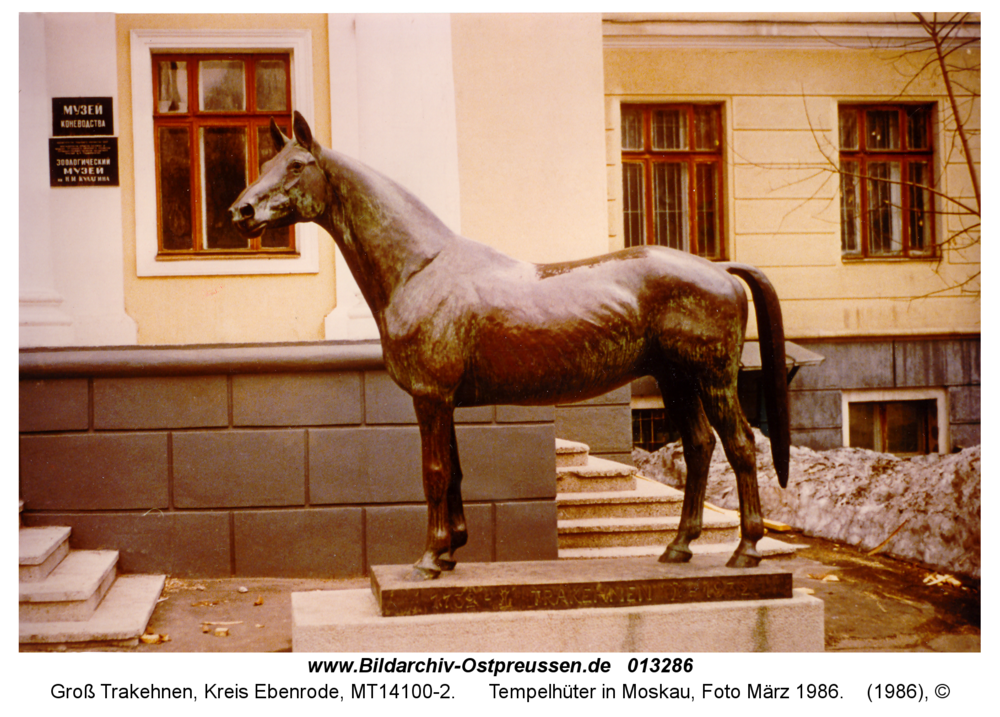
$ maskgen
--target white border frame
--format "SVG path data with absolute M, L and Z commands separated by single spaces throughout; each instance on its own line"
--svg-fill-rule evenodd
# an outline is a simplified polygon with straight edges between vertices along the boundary
M 849 404 L 856 402 L 912 401 L 934 399 L 937 407 L 938 442 L 938 454 L 947 454 L 951 452 L 950 437 L 950 412 L 948 392 L 946 388 L 928 387 L 922 388 L 899 388 L 856 390 L 842 390 L 842 435 L 844 448 L 850 446 Z
M 132 122 L 133 134 L 136 253 L 136 268 L 138 277 L 179 276 L 297 274 L 319 273 L 318 228 L 313 223 L 296 225 L 296 234 L 299 256 L 295 258 L 280 257 L 247 259 L 233 258 L 158 261 L 155 161 L 151 56 L 154 51 L 166 50 L 189 51 L 217 51 L 232 50 L 289 51 L 291 55 L 291 93 L 293 106 L 312 124 L 314 111 L 311 31 L 307 30 L 141 30 L 130 31 L 131 55 Z

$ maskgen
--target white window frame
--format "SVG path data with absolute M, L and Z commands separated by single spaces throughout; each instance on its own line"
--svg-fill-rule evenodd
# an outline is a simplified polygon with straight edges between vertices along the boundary
M 158 247 L 155 144 L 153 122 L 152 54 L 157 51 L 288 51 L 291 56 L 291 86 L 292 106 L 313 124 L 313 78 L 311 33 L 307 30 L 131 30 L 131 72 L 136 244 L 136 268 L 138 277 L 180 276 L 298 274 L 319 272 L 318 227 L 312 223 L 295 225 L 298 257 L 251 258 L 198 258 L 164 261 L 157 261 Z
M 950 441 L 949 404 L 947 388 L 899 388 L 895 389 L 842 390 L 842 435 L 844 447 L 850 447 L 850 404 L 869 402 L 895 402 L 929 400 L 935 400 L 937 412 L 938 442 L 938 454 L 948 454 L 951 450 Z

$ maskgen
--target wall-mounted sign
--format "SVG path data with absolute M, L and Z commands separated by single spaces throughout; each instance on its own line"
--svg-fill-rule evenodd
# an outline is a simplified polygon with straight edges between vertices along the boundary
M 87 186 L 119 186 L 119 170 L 117 137 L 89 137 L 85 138 L 49 138 L 50 180 L 50 187 Z
M 52 98 L 53 131 L 52 135 L 57 137 L 64 136 L 114 135 L 112 97 L 77 97 L 75 98 Z

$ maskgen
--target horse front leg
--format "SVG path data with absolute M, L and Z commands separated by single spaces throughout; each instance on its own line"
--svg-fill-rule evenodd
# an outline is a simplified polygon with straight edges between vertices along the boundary
M 448 402 L 439 398 L 415 397 L 414 402 L 421 438 L 423 483 L 428 512 L 428 529 L 425 551 L 421 559 L 414 564 L 413 578 L 421 580 L 438 578 L 442 570 L 454 569 L 454 562 L 451 558 L 452 547 L 452 526 L 449 514 L 449 489 L 453 473 L 453 457 L 458 453 L 451 448 L 454 432 L 453 406 Z
M 442 556 L 447 570 L 453 568 L 455 563 L 454 552 L 466 544 L 468 539 L 468 532 L 465 520 L 461 490 L 462 474 L 459 459 L 457 441 L 454 426 L 452 424 L 451 439 L 451 474 L 447 492 L 447 499 L 449 522 L 451 533 L 449 554 Z M 451 568 L 446 566 L 450 564 Z

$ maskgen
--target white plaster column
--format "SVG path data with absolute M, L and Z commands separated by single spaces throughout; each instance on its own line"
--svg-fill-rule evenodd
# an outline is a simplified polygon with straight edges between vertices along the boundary
M 460 205 L 456 113 L 449 15 L 329 15 L 332 147 L 361 161 L 401 183 L 424 202 L 454 231 L 460 231 Z M 337 250 L 336 280 L 337 306 L 326 320 L 326 338 L 372 338 L 378 336 L 373 319 L 342 257 Z
M 114 109 L 114 136 L 120 135 L 115 18 L 112 13 L 46 13 L 21 16 L 20 181 L 21 189 L 20 246 L 21 346 L 136 344 L 136 323 L 125 313 L 121 191 L 119 187 L 50 187 L 48 177 L 48 139 L 51 135 L 51 101 L 53 97 L 111 97 Z M 41 306 L 46 317 L 39 320 Z
M 63 310 L 64 298 L 56 291 L 51 242 L 48 163 L 48 142 L 51 113 L 46 80 L 46 49 L 44 17 L 36 13 L 20 13 L 19 18 L 19 169 L 19 344 L 23 346 L 70 345 L 73 338 L 72 318 Z

